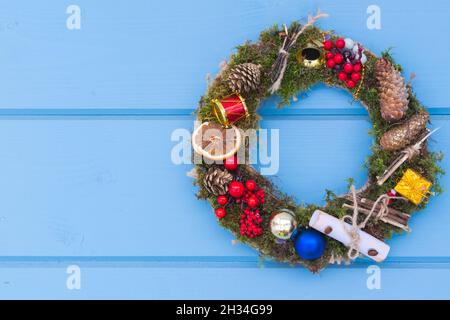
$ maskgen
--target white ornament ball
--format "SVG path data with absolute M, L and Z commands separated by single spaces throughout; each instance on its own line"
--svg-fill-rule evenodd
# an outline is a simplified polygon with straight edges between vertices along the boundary
M 361 59 L 360 60 L 362 64 L 365 64 L 367 62 L 367 58 L 365 54 L 364 53 L 361 55 Z
M 354 43 L 355 44 L 353 40 L 349 38 L 346 38 L 344 39 L 345 43 L 345 48 L 350 50 L 354 47 Z
M 355 44 L 352 49 L 353 53 L 355 53 L 355 54 L 359 52 L 359 45 L 357 44 Z
M 293 212 L 287 209 L 283 209 L 275 213 L 274 213 L 270 219 L 270 229 L 273 235 L 277 238 L 283 240 L 287 240 L 290 238 L 297 227 L 297 223 Z

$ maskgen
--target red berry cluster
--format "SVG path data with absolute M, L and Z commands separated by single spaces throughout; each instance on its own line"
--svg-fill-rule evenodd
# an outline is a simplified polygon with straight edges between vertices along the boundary
M 259 188 L 254 180 L 246 180 L 245 185 L 239 181 L 232 181 L 229 185 L 228 195 L 234 198 L 236 203 L 241 204 L 241 207 L 245 205 L 240 220 L 240 233 L 251 238 L 261 235 L 263 233 L 261 212 L 260 211 L 260 206 L 265 203 L 265 194 L 264 190 Z M 226 216 L 226 211 L 224 207 L 229 201 L 228 196 L 222 195 L 217 198 L 217 203 L 223 207 L 216 208 L 215 213 L 220 220 Z
M 259 236 L 263 234 L 263 229 L 261 226 L 262 220 L 259 209 L 253 210 L 249 208 L 245 208 L 241 216 L 240 223 L 240 234 L 243 236 L 247 236 L 253 239 L 255 236 Z
M 259 209 L 260 206 L 265 203 L 265 193 L 263 189 L 259 189 L 255 181 L 251 180 L 247 180 L 245 184 L 245 191 L 243 197 L 235 200 L 239 203 L 242 202 L 248 206 L 243 210 L 240 221 L 240 233 L 251 238 L 262 235 L 263 233 L 263 229 L 261 226 L 262 220 L 261 213 Z
M 243 194 L 236 197 L 233 193 L 232 189 L 230 189 L 231 193 L 230 194 L 234 197 L 236 198 L 236 202 L 239 203 L 243 202 L 247 204 L 250 208 L 255 208 L 264 203 L 265 201 L 265 194 L 263 189 L 258 189 L 256 182 L 253 180 L 247 180 L 245 184 L 245 187 L 243 187 Z
M 351 89 L 355 87 L 357 83 L 361 80 L 361 73 L 362 66 L 360 60 L 355 58 L 362 55 L 363 47 L 357 47 L 358 51 L 356 54 L 345 48 L 345 40 L 339 37 L 334 43 L 330 40 L 326 40 L 324 43 L 324 48 L 327 52 L 325 56 L 326 60 L 326 64 L 328 68 L 333 69 L 337 74 L 339 80 L 345 82 L 346 86 Z

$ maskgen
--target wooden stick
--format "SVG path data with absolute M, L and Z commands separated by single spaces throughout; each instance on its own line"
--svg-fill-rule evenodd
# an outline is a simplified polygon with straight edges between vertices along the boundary
M 387 208 L 388 214 L 388 215 L 392 216 L 396 216 L 404 220 L 408 221 L 410 217 L 410 215 L 397 210 L 389 207 Z M 360 199 L 361 203 L 366 203 L 371 209 L 374 204 L 374 201 L 371 200 L 366 198 L 362 198 Z M 381 209 L 382 204 L 378 204 L 376 209 L 378 210 Z
M 281 85 L 282 80 L 287 67 L 288 57 L 289 59 L 290 50 L 294 45 L 299 37 L 308 27 L 312 26 L 315 22 L 321 18 L 328 17 L 328 14 L 321 12 L 319 8 L 315 16 L 308 16 L 308 22 L 304 25 L 299 25 L 296 29 L 292 31 L 292 35 L 287 33 L 282 46 L 279 51 L 279 53 L 272 67 L 271 74 L 272 79 L 273 83 L 269 90 L 271 94 L 275 93 Z M 287 28 L 285 28 L 286 33 Z
M 388 207 L 387 210 L 387 215 L 392 216 L 396 216 L 407 222 L 409 220 L 410 216 L 410 215 L 392 208 Z M 364 207 L 371 209 L 374 205 L 374 201 L 371 200 L 366 198 L 362 198 L 361 196 L 357 195 L 358 205 Z M 347 195 L 343 198 L 352 202 L 353 202 L 353 200 L 351 196 Z M 383 204 L 378 204 L 376 210 L 379 210 L 382 205 Z
M 401 151 L 401 153 L 391 164 L 380 177 L 377 177 L 377 184 L 381 186 L 403 163 L 411 159 L 419 154 L 423 144 L 433 133 L 441 128 L 437 128 L 432 131 L 426 130 L 425 134 L 421 136 L 415 144 L 408 147 Z
M 395 221 L 399 223 L 405 224 L 406 221 L 398 217 L 394 216 L 386 216 L 388 215 L 378 218 L 381 220 L 390 220 Z M 358 204 L 358 210 L 367 215 L 370 213 L 371 209 L 370 209 L 364 207 L 360 207 Z M 354 209 L 354 205 L 352 204 L 344 204 L 343 206 L 349 209 Z
M 382 216 L 378 218 L 381 220 L 386 219 L 396 221 L 399 223 L 406 224 L 407 220 L 406 222 L 405 220 L 395 216 L 385 215 L 387 216 Z M 360 209 L 360 211 L 367 215 L 370 213 L 371 209 L 372 208 L 368 208 L 362 207 L 359 205 L 358 204 L 358 209 Z M 344 204 L 344 207 L 351 209 L 354 209 L 354 204 Z
M 379 186 L 383 185 L 386 180 L 406 161 L 410 158 L 410 155 L 407 153 L 402 152 L 402 153 L 399 157 L 395 159 L 391 165 L 387 168 L 381 177 L 377 177 L 377 183 Z
M 386 216 L 384 217 L 380 217 L 379 221 L 380 220 L 385 223 L 395 226 L 402 229 L 406 231 L 409 231 L 409 227 L 407 225 L 400 221 L 398 221 L 395 219 L 391 217 Z M 358 206 L 358 211 L 366 215 L 369 215 L 370 211 L 369 209 L 363 208 L 362 208 Z M 354 206 L 349 204 L 344 204 L 343 207 L 354 210 Z
M 394 209 L 389 207 L 386 208 L 386 214 L 379 216 L 380 211 L 382 208 L 383 204 L 379 203 L 374 208 L 375 202 L 371 200 L 366 198 L 362 198 L 360 195 L 356 195 L 356 199 L 357 203 L 353 203 L 353 198 L 348 194 L 342 198 L 351 201 L 351 205 L 346 203 L 342 206 L 348 209 L 355 209 L 355 205 L 357 205 L 358 211 L 366 215 L 367 216 L 371 214 L 373 208 L 375 215 L 375 219 L 378 219 L 385 223 L 398 227 L 404 230 L 409 231 L 408 223 L 410 215 Z

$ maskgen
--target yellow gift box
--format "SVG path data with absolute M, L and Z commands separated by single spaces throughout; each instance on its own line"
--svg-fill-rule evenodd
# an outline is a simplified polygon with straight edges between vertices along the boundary
M 401 179 L 395 187 L 394 189 L 400 194 L 412 202 L 417 205 L 425 198 L 427 198 L 432 183 L 422 177 L 417 173 L 411 169 L 407 169 Z

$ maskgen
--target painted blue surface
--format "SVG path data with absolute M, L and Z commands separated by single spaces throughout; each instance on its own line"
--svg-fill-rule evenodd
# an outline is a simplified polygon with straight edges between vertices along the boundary
M 217 72 L 219 61 L 227 58 L 235 46 L 248 39 L 255 40 L 260 30 L 275 23 L 290 22 L 319 7 L 332 16 L 319 24 L 360 40 L 376 54 L 393 45 L 395 55 L 407 74 L 416 71 L 414 87 L 422 101 L 429 106 L 434 128 L 440 126 L 430 147 L 450 155 L 450 87 L 449 68 L 450 48 L 448 44 L 450 5 L 449 1 L 432 1 L 429 6 L 417 1 L 376 1 L 382 11 L 382 30 L 366 29 L 366 11 L 369 1 L 297 1 L 293 0 L 215 1 L 74 1 L 2 1 L 0 5 L 0 298 L 428 298 L 448 298 L 450 293 L 450 240 L 448 236 L 450 196 L 446 193 L 430 201 L 429 207 L 411 220 L 413 233 L 392 238 L 390 258 L 382 265 L 382 286 L 380 290 L 368 290 L 366 285 L 368 261 L 362 260 L 350 268 L 331 267 L 316 277 L 303 269 L 259 261 L 257 253 L 243 245 L 232 245 L 233 236 L 218 226 L 208 204 L 196 200 L 192 180 L 185 175 L 190 165 L 174 165 L 170 159 L 172 131 L 177 128 L 192 129 L 192 113 L 206 85 L 205 74 Z M 274 179 L 280 187 L 301 202 L 322 203 L 326 187 L 340 193 L 346 190 L 346 178 L 353 177 L 360 186 L 367 176 L 363 164 L 372 142 L 367 133 L 370 127 L 365 110 L 346 93 L 320 85 L 287 108 L 275 112 L 276 98 L 265 101 L 259 113 L 263 116 L 261 127 L 280 129 L 280 171 Z M 82 9 L 82 29 L 75 31 L 65 29 L 66 7 L 74 2 Z M 82 269 L 81 290 L 68 290 L 66 268 L 74 263 Z M 447 190 L 450 177 L 445 175 L 441 182 Z M 447 157 L 441 165 L 448 170 L 450 166 Z

